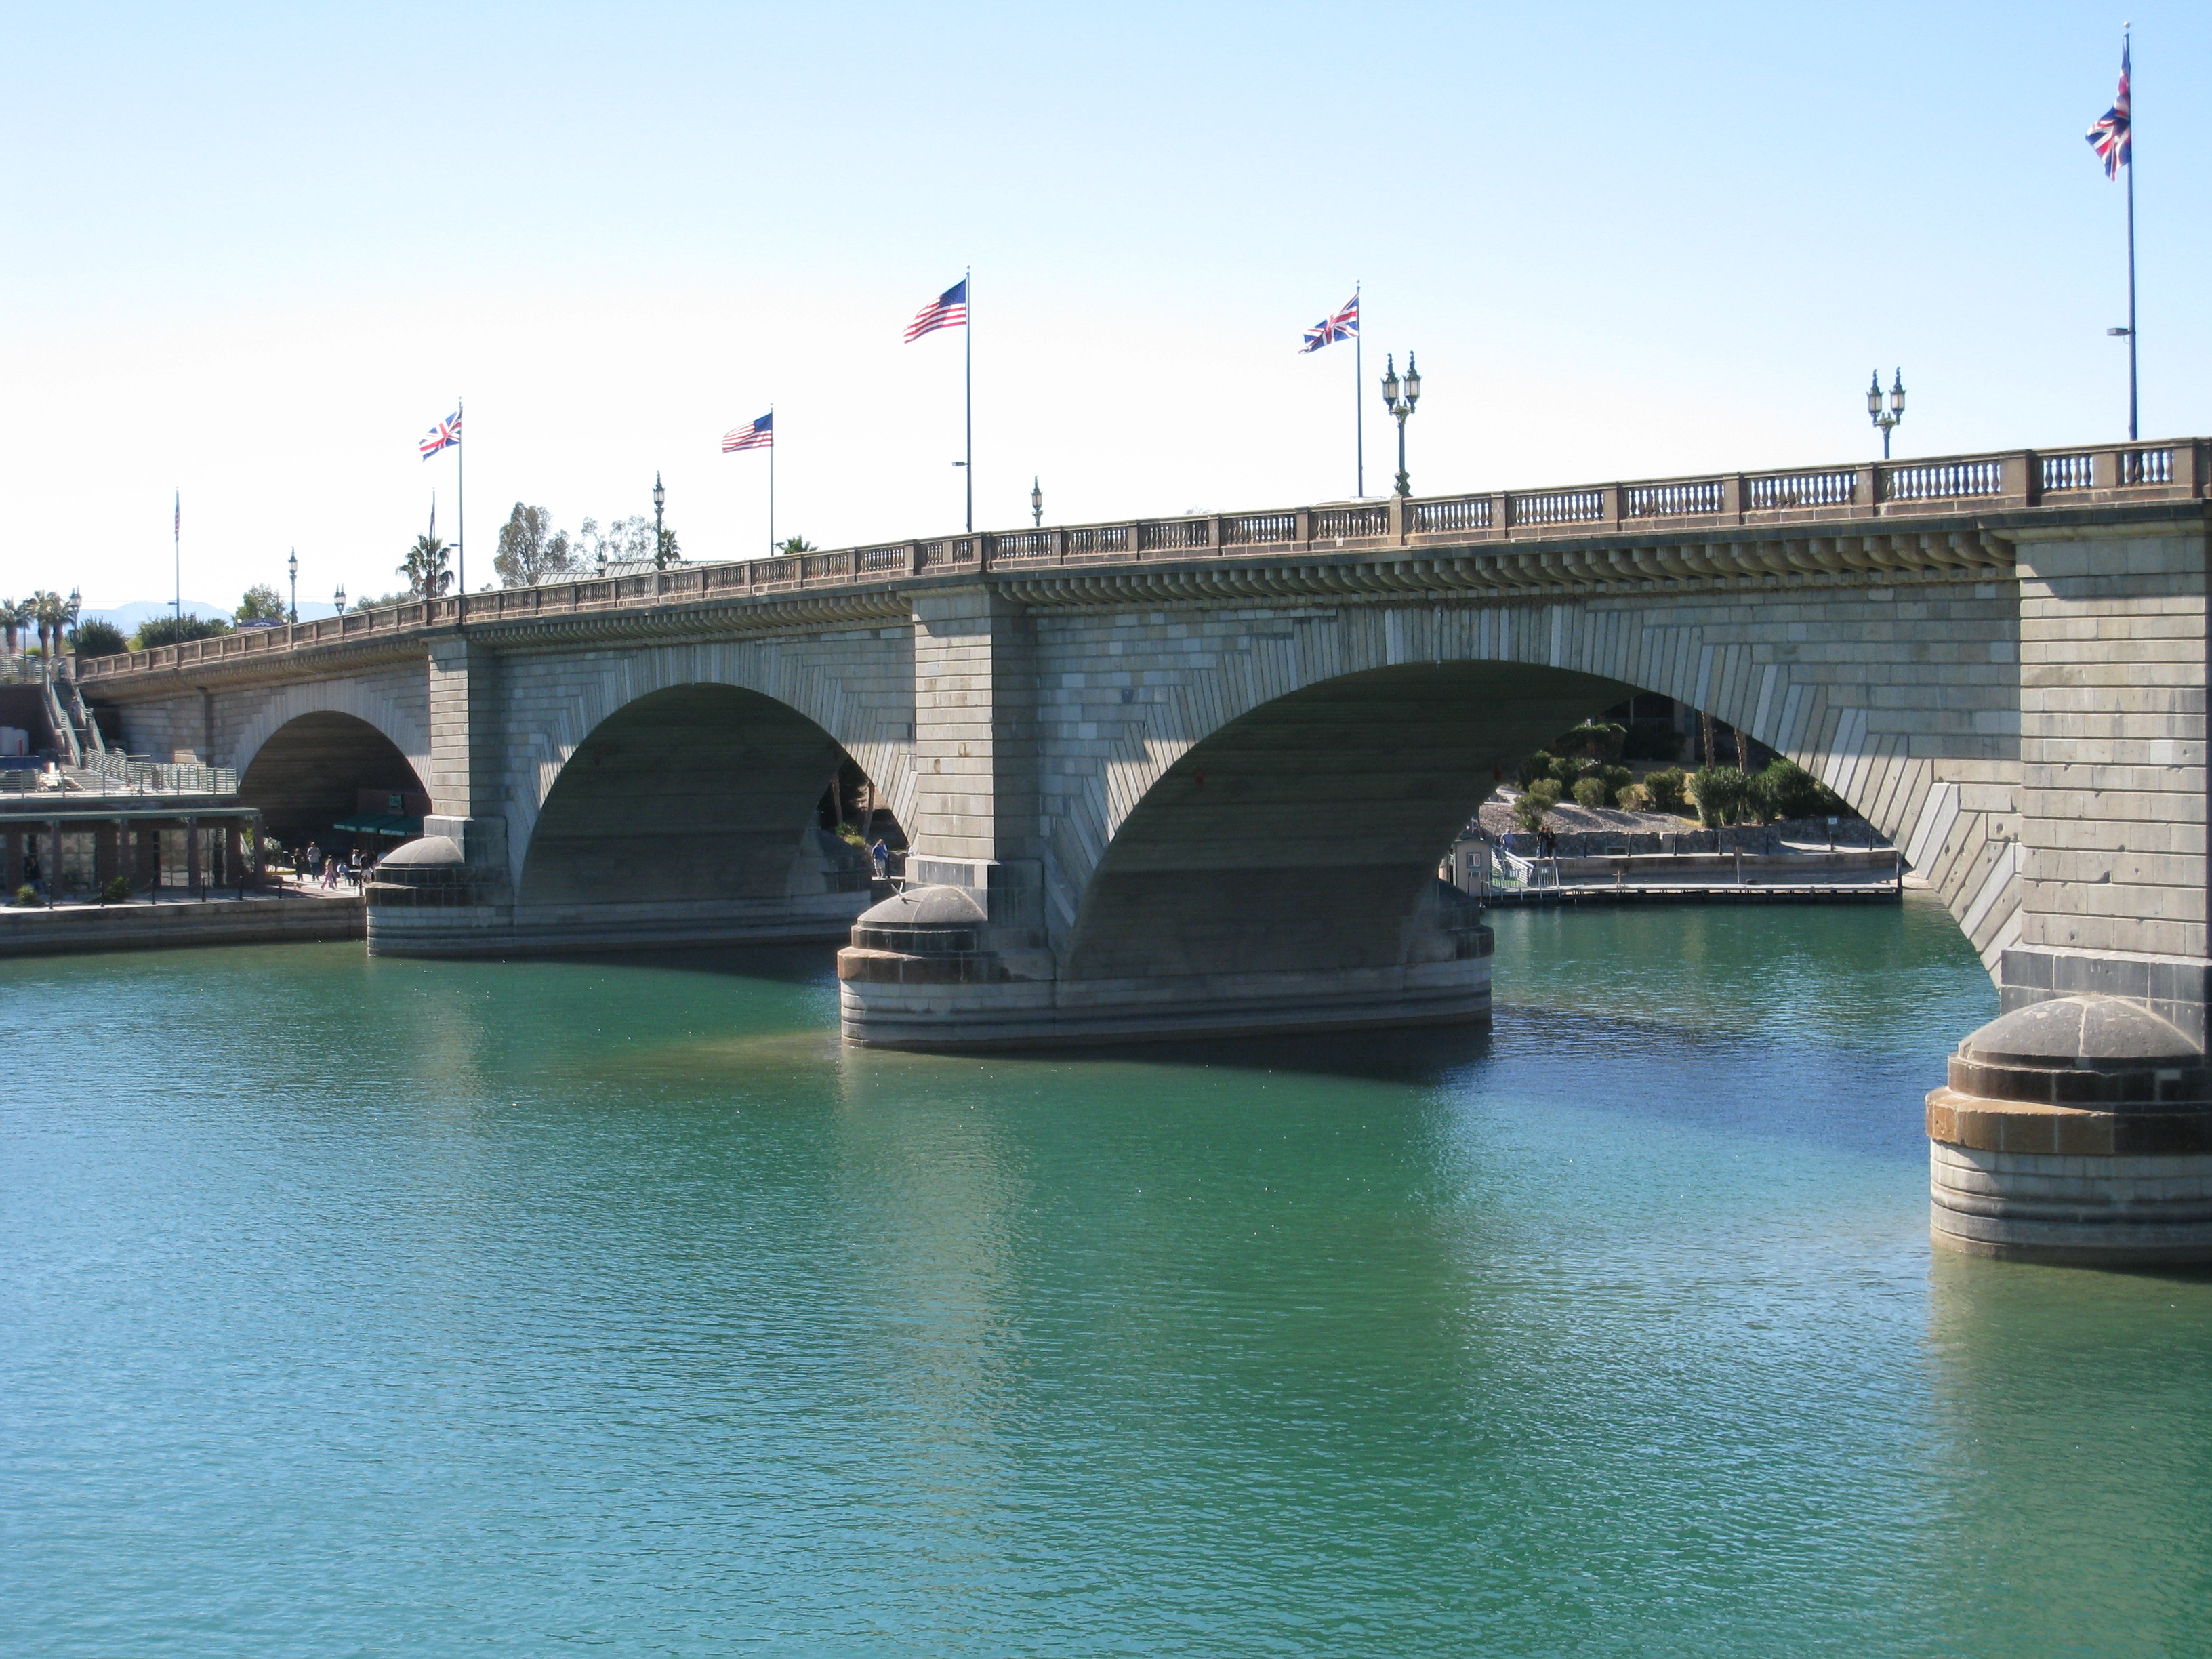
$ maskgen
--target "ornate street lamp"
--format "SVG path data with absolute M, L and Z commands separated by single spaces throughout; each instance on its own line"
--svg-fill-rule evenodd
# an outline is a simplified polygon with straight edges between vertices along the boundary
M 341 617 L 345 614 L 348 602 L 346 590 L 341 582 L 337 587 L 334 593 L 334 602 L 337 614 Z
M 291 550 L 288 563 L 290 587 L 290 599 L 289 620 L 293 625 L 298 623 L 296 593 L 299 565 L 295 548 Z
M 1897 370 L 1888 398 L 1887 411 L 1883 409 L 1883 393 L 1879 383 L 1878 370 L 1873 374 L 1867 395 L 1869 413 L 1873 424 L 1881 431 L 1885 461 L 1890 459 L 1892 433 L 1902 419 L 1905 401 L 1905 390 L 1901 385 L 1901 368 Z
M 1411 491 L 1406 464 L 1405 442 L 1406 423 L 1420 396 L 1421 385 L 1413 352 L 1408 351 L 1408 368 L 1402 383 L 1396 373 L 1393 358 L 1386 355 L 1386 372 L 1382 386 L 1386 406 L 1397 421 L 1399 463 L 1395 489 L 1401 497 L 1409 497 Z
M 653 562 L 656 569 L 665 568 L 665 537 L 662 527 L 662 521 L 665 496 L 659 473 L 656 471 L 656 480 L 652 499 L 655 508 L 655 526 L 656 535 Z
M 1033 483 L 1030 499 L 1033 518 L 1033 526 L 1041 527 L 1042 501 L 1041 488 L 1036 477 L 1033 476 Z

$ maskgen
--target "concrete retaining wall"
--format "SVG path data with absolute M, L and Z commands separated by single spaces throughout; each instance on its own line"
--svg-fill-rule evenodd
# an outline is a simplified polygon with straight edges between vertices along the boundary
M 0 957 L 226 944 L 347 940 L 364 937 L 364 915 L 359 898 L 297 897 L 167 902 L 156 905 L 139 902 L 106 906 L 65 905 L 55 909 L 9 908 L 0 911 Z

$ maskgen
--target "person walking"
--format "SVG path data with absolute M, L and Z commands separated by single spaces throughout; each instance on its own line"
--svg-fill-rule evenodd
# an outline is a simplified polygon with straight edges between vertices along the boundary
M 875 876 L 878 878 L 885 878 L 888 873 L 889 850 L 886 841 L 880 835 L 867 849 L 872 862 Z
M 322 854 L 318 842 L 311 838 L 303 855 L 301 871 L 301 884 L 305 887 L 319 875 L 322 866 Z

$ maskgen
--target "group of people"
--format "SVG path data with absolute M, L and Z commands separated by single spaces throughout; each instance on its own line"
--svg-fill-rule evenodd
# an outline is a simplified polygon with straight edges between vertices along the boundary
M 312 840 L 306 848 L 294 852 L 295 872 L 302 886 L 313 883 L 325 890 L 337 890 L 346 885 L 358 891 L 367 872 L 374 867 L 374 857 L 365 855 L 358 845 L 343 855 L 335 851 L 326 852 Z

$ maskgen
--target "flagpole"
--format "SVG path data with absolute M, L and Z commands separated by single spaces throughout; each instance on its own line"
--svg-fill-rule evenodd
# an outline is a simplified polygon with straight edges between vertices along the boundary
M 2138 416 L 2137 337 L 2135 212 L 2135 173 L 2132 155 L 2133 140 L 2131 57 L 2130 39 L 2124 33 L 2124 71 L 2128 75 L 2130 103 L 2126 136 L 2128 185 L 2127 191 L 2128 282 L 2128 344 L 2130 365 L 2130 442 L 2139 441 Z
M 465 442 L 457 441 L 457 556 L 459 586 L 462 603 L 457 609 L 457 621 L 460 620 L 464 613 L 466 592 L 465 577 Z M 462 399 L 456 398 L 456 429 L 463 426 L 464 404 Z
M 769 447 L 770 450 L 769 489 L 769 551 L 771 557 L 775 554 L 777 545 L 775 533 L 775 434 L 773 423 L 774 406 L 771 403 L 769 413 L 770 423 Z
M 1356 499 L 1364 498 L 1364 319 L 1359 282 L 1355 281 L 1355 397 Z
M 963 332 L 966 459 L 963 469 L 966 477 L 966 523 L 968 533 L 973 535 L 973 438 L 972 374 L 973 303 L 972 271 L 971 268 L 963 275 L 965 300 Z
M 180 635 L 181 612 L 180 519 L 180 487 L 174 496 L 173 523 L 173 557 L 175 583 L 173 614 Z

